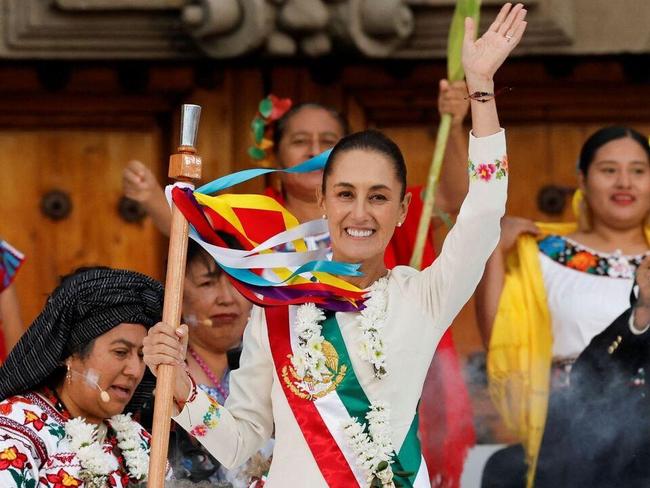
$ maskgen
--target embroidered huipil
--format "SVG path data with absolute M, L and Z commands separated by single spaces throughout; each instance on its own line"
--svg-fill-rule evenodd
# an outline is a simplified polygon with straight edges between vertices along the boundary
M 337 313 L 336 318 L 355 374 L 367 397 L 374 402 L 385 402 L 390 408 L 390 432 L 393 445 L 400 449 L 412 424 L 428 368 L 440 338 L 472 294 L 483 272 L 486 261 L 498 242 L 500 230 L 500 220 L 504 212 L 507 192 L 507 163 L 504 130 L 491 136 L 482 138 L 470 137 L 470 188 L 455 225 L 445 240 L 441 254 L 431 266 L 420 272 L 405 266 L 396 267 L 388 274 L 388 298 L 386 321 L 382 334 L 388 374 L 381 379 L 376 378 L 372 365 L 359 355 L 359 344 L 362 339 L 356 313 Z M 291 409 L 283 388 L 283 379 L 276 374 L 269 338 L 274 332 L 268 330 L 264 310 L 255 306 L 244 334 L 244 346 L 239 369 L 231 374 L 230 395 L 223 407 L 200 391 L 184 405 L 184 409 L 173 419 L 188 431 L 192 431 L 217 459 L 226 466 L 237 466 L 254 452 L 275 432 L 276 439 L 272 462 L 266 487 L 298 486 L 327 487 L 321 469 L 336 469 L 336 466 L 318 466 L 311 449 L 328 450 L 332 445 L 309 446 Z M 295 307 L 289 307 L 289 317 L 295 316 Z
M 76 454 L 69 447 L 65 432 L 68 413 L 56 408 L 52 399 L 40 392 L 30 392 L 23 395 L 16 395 L 0 402 L 0 487 L 5 488 L 15 487 L 20 488 L 82 488 L 86 485 L 80 477 L 81 466 Z M 114 436 L 110 431 L 102 445 L 106 452 L 112 452 L 118 462 L 118 469 L 109 474 L 107 481 L 109 487 L 125 488 L 135 481 L 130 480 L 125 463 Z M 150 440 L 149 434 L 142 428 L 139 438 L 141 442 L 149 446 Z
M 636 269 L 648 253 L 635 256 L 626 256 L 619 252 L 611 253 L 596 252 L 566 237 L 551 235 L 539 242 L 539 256 L 552 324 L 553 338 L 553 358 L 558 359 L 575 359 L 587 346 L 594 337 L 601 332 L 628 307 Z

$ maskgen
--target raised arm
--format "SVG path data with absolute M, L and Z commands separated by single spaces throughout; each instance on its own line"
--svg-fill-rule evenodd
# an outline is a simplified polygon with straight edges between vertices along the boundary
M 517 217 L 506 217 L 501 220 L 501 236 L 499 244 L 490 257 L 487 262 L 484 273 L 476 289 L 475 296 L 475 305 L 478 329 L 484 346 L 487 350 L 491 336 L 492 328 L 498 309 L 500 299 L 504 284 L 506 271 L 506 256 L 514 246 L 519 236 L 523 234 L 538 235 L 539 230 L 533 221 Z
M 448 114 L 452 116 L 450 131 L 439 179 L 436 204 L 439 209 L 448 214 L 456 215 L 468 190 L 467 162 L 468 158 L 467 147 L 467 133 L 464 128 L 463 123 L 469 109 L 469 104 L 467 88 L 463 80 L 450 83 L 445 79 L 441 79 L 439 85 L 438 108 L 440 115 Z
M 169 236 L 171 227 L 171 212 L 162 188 L 149 168 L 141 162 L 136 160 L 131 160 L 123 170 L 123 189 L 125 196 L 140 203 L 147 214 L 151 217 L 154 224 L 164 236 Z
M 520 3 L 512 7 L 512 3 L 507 3 L 502 8 L 495 20 L 481 37 L 474 41 L 476 26 L 471 18 L 465 18 L 465 33 L 462 56 L 462 60 L 471 101 L 472 125 L 472 130 L 475 137 L 483 137 L 497 133 L 500 129 L 494 96 L 494 84 L 493 77 L 497 70 L 520 41 L 527 24 L 525 18 L 527 12 Z
M 469 191 L 460 211 L 456 224 L 445 240 L 440 257 L 428 268 L 411 279 L 408 292 L 413 296 L 417 296 L 424 310 L 428 311 L 437 327 L 445 329 L 473 293 L 482 275 L 486 262 L 499 241 L 500 221 L 505 209 L 508 167 L 504 132 L 500 129 L 494 98 L 491 94 L 493 89 L 493 75 L 519 41 L 526 25 L 524 20 L 526 12 L 520 3 L 516 7 L 506 4 L 488 31 L 479 40 L 473 41 L 473 23 L 469 18 L 466 22 L 466 34 L 463 50 L 463 62 L 468 80 L 468 87 L 472 97 L 471 103 L 473 126 L 469 148 L 469 166 L 470 180 Z

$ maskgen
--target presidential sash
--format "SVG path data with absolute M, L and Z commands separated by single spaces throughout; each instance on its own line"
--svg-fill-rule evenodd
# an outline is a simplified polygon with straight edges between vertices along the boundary
M 330 373 L 319 384 L 309 383 L 307 392 L 304 387 L 305 379 L 297 376 L 290 359 L 297 339 L 291 326 L 291 319 L 296 307 L 281 306 L 265 308 L 270 346 L 277 374 L 290 407 L 325 480 L 330 487 L 367 486 L 366 474 L 357 464 L 356 456 L 349 446 L 342 426 L 345 421 L 355 417 L 363 422 L 370 406 L 370 402 L 356 376 L 334 313 L 330 313 L 322 324 L 322 334 L 325 340 L 323 346 L 327 367 Z M 391 467 L 394 473 L 405 472 L 410 476 L 395 476 L 394 480 L 398 486 L 411 487 L 430 487 L 426 466 L 421 453 L 419 440 L 417 436 L 418 419 L 416 414 L 405 439 L 395 456 Z

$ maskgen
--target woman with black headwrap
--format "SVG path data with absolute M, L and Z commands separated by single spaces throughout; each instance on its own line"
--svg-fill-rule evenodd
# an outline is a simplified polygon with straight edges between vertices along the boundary
M 65 277 L 48 299 L 44 309 L 15 347 L 0 370 L 0 487 L 124 487 L 144 483 L 148 469 L 149 436 L 138 423 L 122 413 L 134 394 L 144 373 L 145 366 L 142 359 L 142 342 L 149 328 L 161 319 L 163 296 L 162 284 L 144 275 L 130 271 L 105 268 L 85 268 Z

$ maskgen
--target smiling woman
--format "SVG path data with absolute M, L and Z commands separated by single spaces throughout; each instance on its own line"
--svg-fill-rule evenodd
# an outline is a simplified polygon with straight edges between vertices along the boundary
M 162 285 L 150 278 L 135 272 L 105 268 L 85 268 L 65 277 L 49 298 L 44 309 L 17 344 L 0 371 L 0 486 L 7 487 L 97 487 L 102 486 L 127 487 L 146 482 L 149 436 L 140 425 L 122 413 L 138 387 L 145 370 L 142 354 L 142 343 L 148 328 L 160 319 L 162 310 Z
M 489 343 L 488 366 L 492 392 L 498 408 L 523 445 L 498 452 L 487 465 L 489 479 L 484 487 L 523 486 L 527 468 L 529 484 L 535 478 L 536 487 L 570 486 L 561 469 L 568 450 L 562 447 L 568 423 L 572 422 L 570 371 L 575 360 L 588 344 L 628 307 L 635 271 L 644 258 L 650 254 L 650 147 L 645 136 L 627 127 L 605 127 L 589 137 L 581 150 L 578 166 L 580 191 L 576 199 L 577 223 L 543 224 L 516 218 L 503 218 L 501 243 L 488 262 L 485 274 L 477 290 L 477 315 L 485 343 Z
M 331 154 L 323 176 L 322 187 L 319 203 L 329 226 L 334 260 L 361 264 L 362 277 L 351 281 L 361 288 L 367 287 L 386 272 L 384 261 L 385 250 L 393 235 L 396 226 L 400 226 L 406 217 L 411 195 L 406 193 L 406 167 L 401 152 L 395 143 L 379 132 L 370 130 L 345 137 L 337 144 Z
M 470 178 L 469 193 L 435 263 L 421 272 L 402 265 L 388 271 L 384 264 L 384 252 L 395 229 L 406 216 L 411 196 L 405 193 L 404 161 L 397 146 L 378 132 L 366 131 L 343 138 L 333 149 L 325 167 L 319 209 L 327 215 L 334 259 L 361 265 L 362 277 L 343 277 L 365 289 L 363 306 L 356 310 L 336 313 L 318 308 L 308 297 L 302 305 L 254 307 L 244 337 L 240 367 L 230 378 L 230 395 L 224 405 L 198 389 L 192 376 L 176 367 L 174 397 L 178 410 L 175 421 L 194 436 L 225 466 L 236 466 L 253 454 L 275 431 L 276 443 L 266 486 L 353 487 L 431 486 L 417 434 L 418 422 L 417 408 L 429 365 L 442 335 L 475 289 L 486 260 L 498 242 L 500 217 L 504 213 L 507 189 L 507 171 L 497 172 L 486 178 Z M 499 163 L 505 168 L 505 135 L 498 122 L 495 99 L 484 94 L 493 92 L 492 77 L 522 36 L 526 26 L 524 5 L 506 4 L 488 31 L 475 42 L 473 20 L 467 19 L 462 59 L 472 100 L 472 131 L 469 144 L 470 166 Z M 145 361 L 155 374 L 160 364 L 176 364 L 183 359 L 187 327 L 175 329 L 161 322 L 151 329 L 144 343 Z

